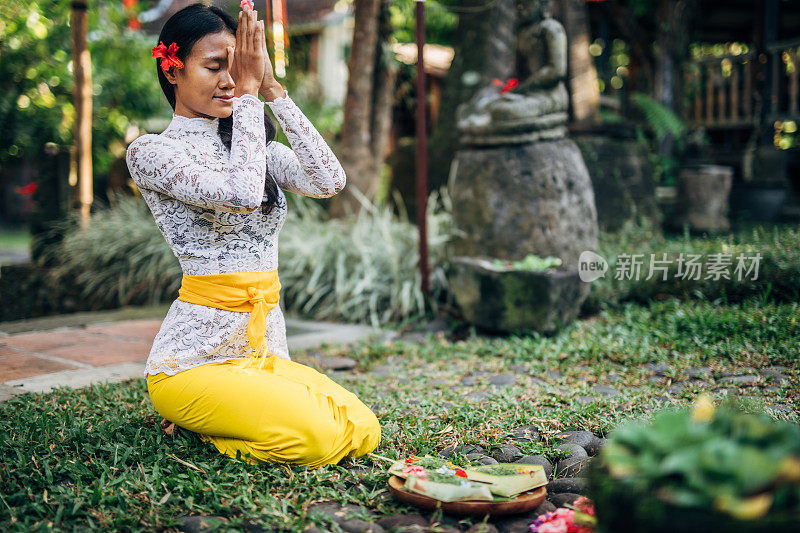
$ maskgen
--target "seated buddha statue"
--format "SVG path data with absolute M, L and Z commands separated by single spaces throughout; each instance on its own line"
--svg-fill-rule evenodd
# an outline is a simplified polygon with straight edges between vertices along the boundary
M 567 43 L 565 30 L 561 24 L 551 17 L 551 0 L 517 0 L 518 27 L 517 48 L 518 64 L 525 78 L 514 89 L 504 92 L 496 85 L 492 84 L 478 91 L 472 99 L 457 108 L 457 125 L 465 141 L 480 144 L 494 144 L 504 142 L 525 142 L 542 138 L 553 138 L 561 136 L 565 133 L 569 95 L 564 81 L 567 73 Z

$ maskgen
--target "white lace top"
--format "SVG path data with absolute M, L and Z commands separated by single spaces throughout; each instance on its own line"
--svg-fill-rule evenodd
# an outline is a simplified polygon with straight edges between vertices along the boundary
M 232 140 L 229 152 L 217 133 L 219 119 L 193 118 L 175 114 L 167 128 L 161 134 L 145 134 L 134 140 L 127 149 L 126 159 L 132 178 L 144 197 L 161 232 L 187 275 L 196 275 L 274 270 L 278 268 L 278 235 L 286 217 L 286 199 L 283 191 L 319 198 L 334 196 L 345 186 L 346 177 L 340 163 L 324 139 L 287 93 L 269 103 L 249 94 L 233 98 Z M 251 314 L 228 311 L 177 300 L 171 306 L 155 338 L 143 375 L 162 373 L 170 375 L 199 365 L 245 356 L 251 351 L 245 328 Z M 268 313 L 265 340 L 269 351 L 289 360 L 284 318 L 279 305 Z M 264 103 L 270 107 L 289 141 L 291 148 L 274 140 L 266 145 Z M 264 196 L 266 167 L 279 187 L 279 202 L 267 216 L 262 213 L 260 204 Z

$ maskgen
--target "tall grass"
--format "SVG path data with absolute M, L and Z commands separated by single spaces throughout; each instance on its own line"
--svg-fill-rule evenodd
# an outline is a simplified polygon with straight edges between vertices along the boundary
M 431 194 L 427 211 L 431 297 L 427 302 L 422 289 L 419 271 L 418 232 L 402 208 L 400 216 L 394 215 L 389 205 L 377 206 L 362 199 L 364 210 L 345 219 L 329 219 L 321 205 L 306 197 L 291 195 L 287 217 L 279 238 L 279 272 L 286 309 L 309 318 L 366 323 L 376 326 L 413 319 L 436 310 L 440 301 L 448 301 L 444 271 L 445 249 L 452 227 L 450 200 L 444 188 Z M 60 244 L 46 251 L 42 263 L 54 265 L 50 272 L 52 286 L 73 286 L 93 309 L 133 304 L 153 304 L 175 298 L 181 281 L 181 269 L 141 198 L 117 198 L 114 207 L 102 209 L 94 215 L 88 229 L 81 231 L 74 218 L 66 222 L 65 237 Z
M 88 229 L 80 230 L 75 215 L 63 223 L 60 230 L 64 232 L 64 238 L 60 243 L 44 251 L 39 262 L 53 266 L 49 273 L 51 286 L 72 287 L 85 299 L 91 308 L 107 308 L 116 306 L 154 304 L 176 296 L 181 279 L 181 270 L 177 259 L 172 253 L 158 229 L 147 206 L 141 198 L 119 197 L 113 207 L 107 207 L 94 213 Z
M 403 206 L 399 217 L 394 215 L 389 204 L 378 206 L 361 197 L 363 207 L 356 215 L 340 220 L 328 220 L 319 205 L 302 199 L 289 214 L 280 235 L 280 272 L 287 309 L 303 315 L 313 314 L 316 318 L 366 323 L 376 326 L 422 316 L 429 310 L 436 311 L 439 301 L 449 299 L 445 274 L 446 244 L 452 236 L 452 209 L 446 189 L 442 188 L 429 196 L 427 215 L 431 298 L 427 307 L 419 272 L 418 229 L 410 222 Z
M 604 277 L 592 282 L 592 290 L 584 305 L 584 312 L 591 312 L 629 300 L 641 303 L 673 297 L 689 300 L 705 300 L 728 304 L 753 299 L 764 301 L 791 302 L 800 301 L 800 225 L 790 224 L 767 226 L 756 225 L 749 229 L 711 237 L 694 236 L 686 230 L 682 235 L 666 237 L 645 218 L 637 222 L 627 221 L 619 232 L 601 233 L 598 253 L 608 261 L 609 269 Z M 701 255 L 700 262 L 704 264 L 701 279 L 678 278 L 678 257 L 680 253 Z M 643 262 L 639 279 L 616 279 L 617 264 L 622 254 L 639 254 Z M 728 254 L 732 262 L 727 274 L 730 279 L 708 277 L 705 267 L 712 254 Z M 739 254 L 749 257 L 759 254 L 757 276 L 737 276 L 734 270 Z M 670 262 L 666 281 L 659 272 L 648 279 L 652 253 L 656 259 L 660 260 L 665 252 Z

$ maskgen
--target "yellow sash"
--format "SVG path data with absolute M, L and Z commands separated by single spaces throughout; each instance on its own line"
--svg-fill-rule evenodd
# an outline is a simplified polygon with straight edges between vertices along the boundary
M 261 272 L 241 272 L 206 275 L 183 276 L 178 299 L 187 302 L 235 312 L 251 312 L 247 327 L 247 333 L 250 345 L 253 350 L 249 356 L 236 364 L 242 368 L 259 363 L 257 368 L 262 369 L 268 355 L 275 356 L 267 350 L 264 338 L 266 327 L 266 317 L 269 311 L 278 305 L 281 286 L 277 270 Z

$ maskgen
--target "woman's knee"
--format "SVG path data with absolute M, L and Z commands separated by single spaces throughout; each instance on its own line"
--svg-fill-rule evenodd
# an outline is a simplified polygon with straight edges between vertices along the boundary
M 364 440 L 362 443 L 356 443 L 359 447 L 357 451 L 359 456 L 373 451 L 379 446 L 382 438 L 382 432 L 380 423 L 374 413 L 370 412 L 371 415 L 368 422 L 366 422 L 366 428 Z

